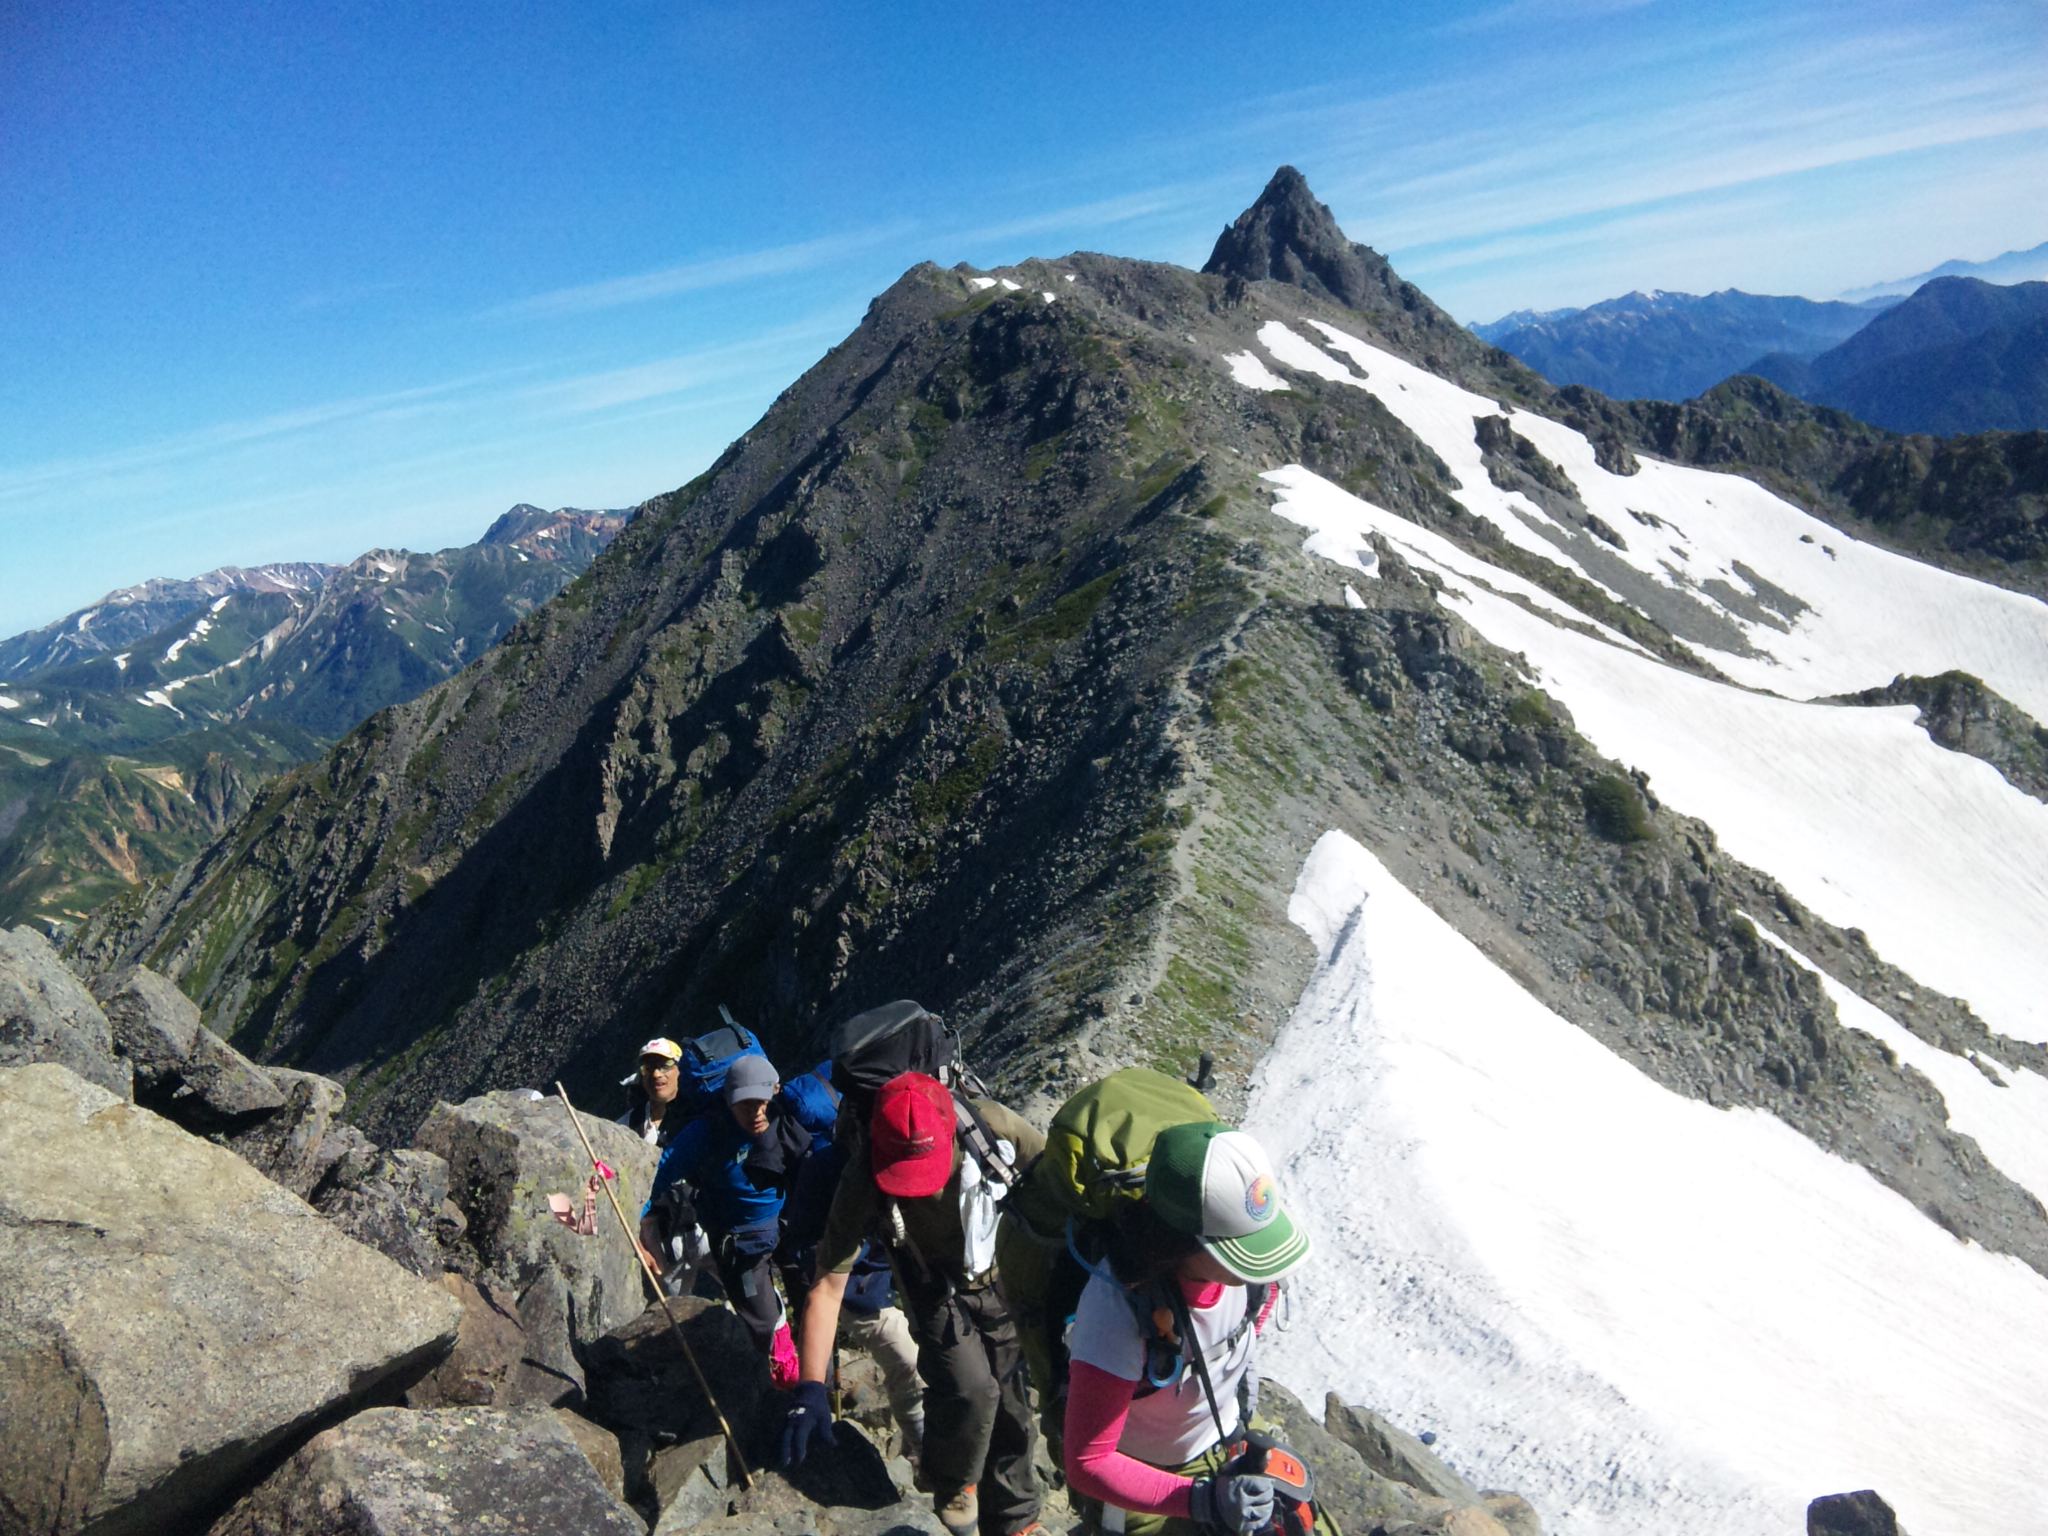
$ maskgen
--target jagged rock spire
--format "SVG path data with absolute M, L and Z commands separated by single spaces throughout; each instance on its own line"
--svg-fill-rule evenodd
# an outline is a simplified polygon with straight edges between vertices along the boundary
M 1276 171 L 1259 198 L 1222 233 L 1203 271 L 1253 281 L 1268 279 L 1290 283 L 1354 309 L 1386 308 L 1388 294 L 1402 287 L 1384 259 L 1370 248 L 1348 241 L 1328 207 L 1315 198 L 1301 172 L 1285 164 Z

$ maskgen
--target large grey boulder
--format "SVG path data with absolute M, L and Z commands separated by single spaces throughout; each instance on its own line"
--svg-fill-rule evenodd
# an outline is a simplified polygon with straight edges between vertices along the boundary
M 415 1146 L 446 1160 L 452 1198 L 462 1213 L 482 1274 L 500 1280 L 522 1297 L 522 1321 L 536 1342 L 544 1338 L 551 1314 L 565 1311 L 569 1341 L 580 1350 L 639 1315 L 646 1302 L 644 1283 L 634 1250 L 600 1196 L 598 1233 L 582 1237 L 553 1219 L 546 1200 L 551 1191 L 568 1194 L 579 1203 L 591 1168 L 559 1099 L 535 1099 L 522 1091 L 501 1091 L 434 1109 L 415 1138 Z M 597 1155 L 618 1173 L 619 1200 L 633 1223 L 650 1190 L 658 1152 L 623 1126 L 583 1114 L 581 1121 Z
M 578 1383 L 535 1364 L 513 1298 L 487 1279 L 482 1287 L 454 1272 L 443 1272 L 434 1282 L 457 1298 L 463 1309 L 455 1346 L 447 1358 L 406 1393 L 406 1404 L 416 1408 L 467 1406 L 521 1407 L 558 1405 L 582 1401 Z M 619 1456 L 615 1440 L 610 1454 L 615 1463 Z
M 234 1155 L 52 1064 L 0 1071 L 0 1363 L 0 1529 L 40 1536 L 112 1536 L 180 1528 L 220 1500 L 292 1435 L 375 1394 L 400 1392 L 450 1346 L 460 1310 L 457 1301 L 334 1231 L 304 1204 Z
M 252 1121 L 273 1114 L 285 1105 L 285 1093 L 277 1080 L 203 1025 L 180 1071 L 180 1084 L 168 1113 L 182 1125 L 200 1132 L 244 1128 Z
M 111 1027 L 95 1000 L 46 939 L 26 927 L 0 932 L 0 1068 L 46 1062 L 65 1066 L 79 1076 L 126 1099 L 132 1095 L 132 1073 L 128 1063 L 115 1057 Z
M 353 1126 L 334 1126 L 321 1141 L 315 1159 L 326 1167 L 310 1198 L 311 1205 L 350 1237 L 375 1249 L 414 1273 L 430 1279 L 449 1267 L 473 1271 L 477 1261 L 462 1242 L 466 1219 L 451 1200 L 447 1161 L 434 1153 L 411 1149 L 387 1150 L 376 1145 Z
M 310 1197 L 342 1150 L 331 1137 L 346 1101 L 343 1086 L 325 1076 L 280 1068 L 262 1069 L 282 1097 L 279 1107 L 229 1139 L 228 1145 L 261 1171 L 302 1198 Z
M 553 1536 L 646 1536 L 642 1521 L 609 1491 L 567 1427 L 548 1411 L 456 1408 L 435 1410 L 372 1409 L 319 1434 L 211 1528 L 211 1536 Z
M 145 1096 L 160 1089 L 167 1093 L 175 1089 L 185 1062 L 192 1052 L 202 1023 L 199 1009 L 174 983 L 154 972 L 136 965 L 94 977 L 89 987 L 110 1025 L 114 1048 L 132 1064 L 137 1094 Z
M 697 1368 L 679 1346 L 659 1303 L 587 1350 L 588 1415 L 624 1436 L 634 1435 L 649 1443 L 685 1444 L 720 1434 L 719 1419 L 699 1377 L 711 1384 L 726 1422 L 740 1435 L 750 1463 L 770 1460 L 787 1399 L 770 1387 L 766 1365 L 737 1316 L 727 1307 L 694 1295 L 669 1302 Z M 628 1465 L 628 1488 L 635 1491 L 638 1468 Z
M 1315 1473 L 1318 1501 L 1328 1509 L 1342 1531 L 1357 1532 L 1416 1524 L 1444 1516 L 1461 1507 L 1457 1502 L 1426 1493 L 1368 1467 L 1357 1451 L 1328 1432 L 1287 1389 L 1267 1379 L 1259 1387 L 1258 1416 L 1271 1425 L 1280 1440 L 1295 1450 Z
M 944 1536 L 928 1497 L 894 1483 L 880 1453 L 857 1427 L 842 1423 L 831 1451 L 817 1446 L 801 1468 L 789 1473 L 757 1463 L 744 1483 L 732 1466 L 730 1447 L 716 1437 L 673 1447 L 655 1457 L 654 1488 L 659 1514 L 650 1536 L 691 1536 L 705 1532 L 753 1536 Z
M 1326 1396 L 1324 1423 L 1329 1433 L 1358 1452 L 1368 1466 L 1383 1475 L 1421 1491 L 1462 1504 L 1478 1504 L 1482 1494 L 1441 1460 L 1427 1445 L 1368 1407 L 1345 1405 L 1334 1392 Z

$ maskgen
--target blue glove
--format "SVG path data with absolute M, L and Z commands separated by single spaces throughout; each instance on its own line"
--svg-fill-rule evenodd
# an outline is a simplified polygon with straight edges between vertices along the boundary
M 1227 1536 L 1251 1536 L 1266 1529 L 1274 1522 L 1276 1486 L 1273 1480 L 1259 1475 L 1223 1473 L 1194 1482 L 1190 1496 L 1190 1517 L 1205 1532 L 1223 1533 Z
M 828 1450 L 835 1448 L 835 1434 L 827 1389 L 822 1382 L 800 1381 L 792 1391 L 792 1402 L 782 1433 L 780 1449 L 780 1465 L 786 1469 L 800 1465 L 805 1459 L 814 1438 L 819 1445 Z

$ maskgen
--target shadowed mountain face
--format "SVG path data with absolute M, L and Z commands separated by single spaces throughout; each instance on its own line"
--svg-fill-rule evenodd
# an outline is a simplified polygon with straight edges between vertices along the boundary
M 430 554 L 376 550 L 345 566 L 298 564 L 216 572 L 190 581 L 150 581 L 0 646 L 12 669 L 0 676 L 0 925 L 26 919 L 71 924 L 110 894 L 176 869 L 247 807 L 253 788 L 289 765 L 307 760 L 363 718 L 447 678 L 585 568 L 623 522 L 621 515 L 518 506 L 502 516 L 479 542 Z
M 1930 282 L 1839 345 L 1808 359 L 1766 356 L 1748 369 L 1797 395 L 1895 431 L 1943 435 L 2001 430 L 2022 431 L 2048 427 L 2048 281 L 2000 286 L 1968 277 L 1943 277 Z
M 1991 1171 L 1961 1195 L 1940 1169 L 1977 1166 L 1930 1094 L 1837 1020 L 1813 977 L 1758 940 L 1745 911 L 1784 912 L 1820 961 L 1878 963 L 1595 751 L 1511 654 L 1487 642 L 1386 542 L 1310 556 L 1273 510 L 1273 468 L 1298 465 L 1498 570 L 1699 678 L 1711 672 L 1680 631 L 1743 648 L 1726 612 L 1768 627 L 1798 605 L 1761 584 L 1716 587 L 1725 612 L 1632 579 L 1614 552 L 1658 519 L 1599 518 L 1507 413 L 1539 412 L 1584 433 L 1605 472 L 1626 478 L 1652 456 L 1746 471 L 1843 523 L 1880 508 L 1898 542 L 2039 520 L 2026 440 L 1987 438 L 1973 452 L 1984 490 L 1935 527 L 1948 462 L 1750 379 L 1680 407 L 1559 390 L 1458 326 L 1342 232 L 1286 171 L 1222 238 L 1207 273 L 1088 255 L 983 273 L 913 268 L 702 477 L 648 504 L 582 578 L 517 625 L 492 653 L 278 781 L 190 869 L 97 920 L 75 947 L 85 964 L 138 956 L 172 973 L 244 1050 L 349 1078 L 351 1108 L 374 1130 L 408 1130 L 441 1098 L 560 1078 L 599 1105 L 640 1040 L 701 1031 L 724 1001 L 795 1063 L 837 1016 L 911 994 L 964 1027 L 975 1062 L 1018 1100 L 1059 1093 L 1113 1063 L 1217 1057 L 1227 1106 L 1299 994 L 1314 953 L 1287 915 L 1296 871 L 1325 829 L 1345 827 L 1539 997 L 1679 1093 L 1767 1107 L 1983 1241 L 2048 1264 L 2048 1222 Z M 1364 382 L 1399 397 L 1397 359 L 1476 395 L 1471 462 L 1456 470 Z M 1987 1041 L 1985 1026 L 1951 1001 L 1911 992 L 1916 1027 Z M 1465 505 L 1491 486 L 1536 508 L 1509 534 Z M 1359 361 L 1317 344 L 1337 332 L 1393 354 Z M 1997 1041 L 1998 1059 L 2041 1060 L 2039 1048 Z

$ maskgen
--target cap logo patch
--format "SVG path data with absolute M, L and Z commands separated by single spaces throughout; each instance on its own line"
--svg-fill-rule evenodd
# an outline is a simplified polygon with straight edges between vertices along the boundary
M 1276 1211 L 1277 1193 L 1273 1179 L 1263 1174 L 1254 1178 L 1246 1189 L 1245 1206 L 1247 1213 L 1254 1221 L 1261 1222 L 1269 1220 Z

